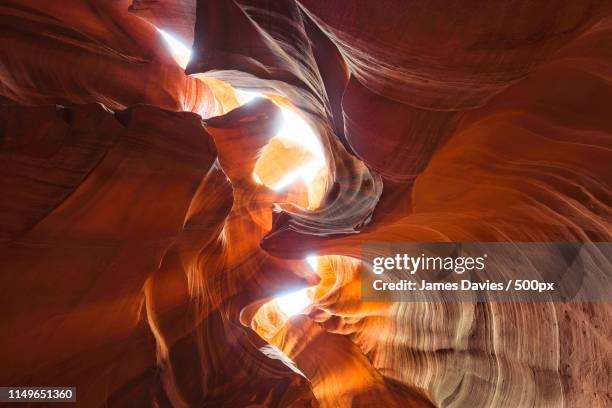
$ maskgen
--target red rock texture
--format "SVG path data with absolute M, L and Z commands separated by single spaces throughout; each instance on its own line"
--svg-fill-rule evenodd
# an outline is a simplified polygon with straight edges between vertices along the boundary
M 610 406 L 610 303 L 373 303 L 361 301 L 359 272 L 361 243 L 385 241 L 611 242 L 612 76 L 612 3 L 605 1 L 544 1 L 505 0 L 497 3 L 438 1 L 193 0 L 44 2 L 8 0 L 0 4 L 0 227 L 0 385 L 77 386 L 77 406 L 337 407 L 408 406 L 499 407 Z M 279 193 L 256 181 L 253 172 L 263 150 L 281 126 L 281 106 L 298 110 L 321 141 L 328 165 L 315 182 L 321 198 L 313 201 L 314 188 L 298 183 Z M 288 320 L 270 300 L 280 293 L 311 285 L 314 303 L 304 314 Z M 174 61 L 155 26 L 194 46 L 186 72 Z M 266 92 L 270 97 L 239 106 L 231 86 Z M 313 253 L 321 257 L 314 273 L 302 258 Z

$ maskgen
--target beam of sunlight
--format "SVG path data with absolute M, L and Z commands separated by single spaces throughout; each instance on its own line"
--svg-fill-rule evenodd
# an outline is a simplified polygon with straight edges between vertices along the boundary
M 285 139 L 293 141 L 301 145 L 307 150 L 313 153 L 315 157 L 315 161 L 322 166 L 324 163 L 324 155 L 322 147 L 319 140 L 312 129 L 304 119 L 298 114 L 286 108 L 282 108 L 283 124 L 276 136 L 282 139 Z
M 285 175 L 276 185 L 274 185 L 272 189 L 276 191 L 280 191 L 287 187 L 301 177 L 303 171 L 303 167 L 302 167 Z
M 310 255 L 306 257 L 306 261 L 313 270 L 316 271 L 318 270 L 318 257 L 314 255 Z
M 283 122 L 275 137 L 297 143 L 306 150 L 313 154 L 314 158 L 305 165 L 285 175 L 273 188 L 277 192 L 287 187 L 300 178 L 302 178 L 307 185 L 312 182 L 321 168 L 325 166 L 325 156 L 320 142 L 313 130 L 303 118 L 297 113 L 287 108 L 280 106 Z M 241 104 L 246 104 L 257 98 L 265 98 L 265 95 L 258 92 L 239 89 L 241 90 L 236 90 L 236 96 Z
M 185 45 L 173 36 L 165 31 L 157 28 L 158 32 L 162 35 L 162 37 L 165 41 L 172 55 L 175 60 L 182 68 L 186 67 L 190 59 L 191 55 L 191 50 Z
M 309 306 L 312 302 L 308 294 L 308 287 L 300 290 L 281 296 L 275 299 L 278 306 L 283 313 L 289 317 L 293 316 L 299 313 Z
M 314 158 L 305 165 L 287 174 L 274 186 L 274 190 L 280 190 L 286 187 L 301 177 L 307 183 L 311 183 L 325 163 L 324 152 L 319 140 L 313 130 L 299 114 L 290 109 L 280 106 L 283 123 L 275 137 L 295 142 L 313 154 Z M 312 304 L 307 287 L 278 297 L 274 301 L 280 310 L 288 317 L 296 315 Z M 185 68 L 191 56 L 191 50 L 172 35 L 165 31 L 158 28 L 160 34 L 167 44 L 172 56 L 181 67 Z M 235 94 L 240 104 L 244 105 L 257 98 L 266 97 L 260 93 L 251 91 L 234 89 Z M 317 256 L 307 256 L 306 261 L 315 272 L 317 269 Z M 263 184 L 258 174 L 253 173 L 253 178 L 256 183 Z
M 235 89 L 235 93 L 238 100 L 241 105 L 247 104 L 253 100 L 257 98 L 264 98 L 264 97 L 261 93 L 243 90 Z
M 297 180 L 301 178 L 308 184 L 312 182 L 320 170 L 325 164 L 325 159 L 323 150 L 319 140 L 312 129 L 304 119 L 297 113 L 285 107 L 281 107 L 283 123 L 275 137 L 295 142 L 314 155 L 314 159 L 298 169 L 287 174 L 272 188 L 276 191 L 280 191 L 287 187 Z M 191 50 L 177 39 L 169 33 L 161 29 L 157 28 L 165 41 L 174 59 L 181 67 L 185 68 L 191 56 Z M 242 90 L 234 90 L 240 104 L 246 104 L 254 99 L 264 97 L 260 92 Z M 255 173 L 253 176 L 256 182 L 261 184 L 261 180 Z

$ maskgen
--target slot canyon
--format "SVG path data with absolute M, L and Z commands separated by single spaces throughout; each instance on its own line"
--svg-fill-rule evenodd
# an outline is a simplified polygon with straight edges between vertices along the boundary
M 499 301 L 378 302 L 362 299 L 363 245 L 381 242 L 593 243 L 612 241 L 612 1 L 608 0 L 336 0 L 0 0 L 0 387 L 75 387 L 78 407 L 611 407 L 612 403 L 612 311 L 611 302 Z M 10 406 L 65 406 L 33 403 Z

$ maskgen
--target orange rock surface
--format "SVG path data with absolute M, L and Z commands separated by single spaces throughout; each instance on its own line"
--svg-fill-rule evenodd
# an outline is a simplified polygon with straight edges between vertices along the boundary
M 4 0 L 0 10 L 0 386 L 76 386 L 78 407 L 243 407 L 610 407 L 612 311 L 611 303 L 501 302 L 376 303 L 362 301 L 360 287 L 361 245 L 370 242 L 611 242 L 612 238 L 612 4 L 606 0 L 549 1 L 505 0 L 487 5 L 480 2 L 258 0 L 61 1 Z M 291 109 L 313 129 L 327 162 L 308 182 L 301 179 L 284 189 L 269 188 L 313 158 L 302 145 L 275 137 L 283 123 L 282 109 Z M 312 302 L 299 316 L 288 317 L 273 299 L 306 286 Z M 179 38 L 193 52 L 185 70 L 175 61 L 158 28 Z M 247 89 L 265 95 L 244 104 L 238 91 Z M 315 269 L 304 258 L 318 255 Z

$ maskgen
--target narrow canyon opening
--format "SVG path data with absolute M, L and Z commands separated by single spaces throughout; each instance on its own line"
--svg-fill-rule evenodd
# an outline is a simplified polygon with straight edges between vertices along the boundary
M 236 407 L 553 407 L 612 406 L 608 390 L 611 380 L 609 334 L 612 286 L 612 123 L 609 111 L 612 92 L 612 2 L 595 0 L 537 2 L 508 0 L 482 5 L 447 0 L 442 6 L 429 1 L 211 0 L 69 0 L 65 1 L 3 0 L 0 9 L 0 294 L 0 404 L 5 387 L 74 387 L 77 406 Z
M 241 107 L 259 98 L 271 98 L 281 110 L 282 124 L 276 134 L 262 150 L 253 170 L 252 176 L 256 183 L 261 184 L 275 191 L 283 191 L 296 182 L 302 182 L 302 188 L 307 190 L 308 209 L 316 209 L 324 193 L 324 189 L 319 185 L 326 175 L 327 165 L 323 148 L 318 137 L 297 109 L 285 99 L 277 95 L 269 95 L 246 89 L 234 89 L 229 84 L 225 84 L 224 90 L 232 92 Z M 273 321 L 277 332 L 287 320 L 305 310 L 312 304 L 316 287 L 306 287 L 285 293 L 280 293 L 260 308 L 254 319 Z M 191 55 L 191 50 L 177 39 L 172 34 L 157 28 L 165 41 L 168 49 L 178 65 L 185 69 Z M 309 255 L 304 260 L 316 275 L 319 258 L 315 255 Z

